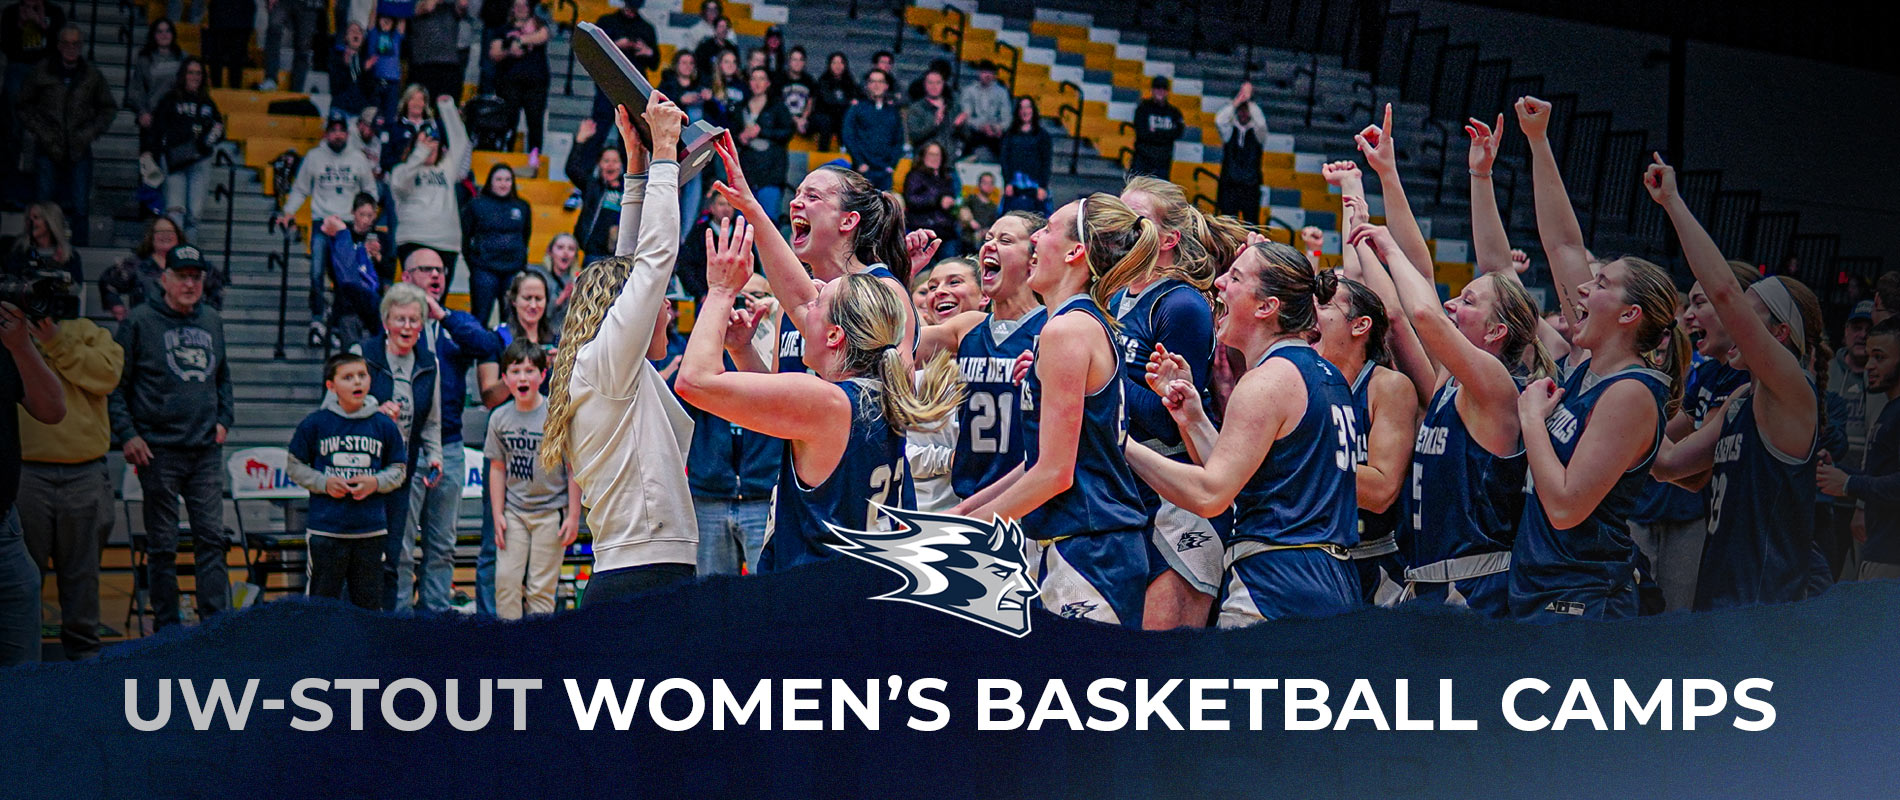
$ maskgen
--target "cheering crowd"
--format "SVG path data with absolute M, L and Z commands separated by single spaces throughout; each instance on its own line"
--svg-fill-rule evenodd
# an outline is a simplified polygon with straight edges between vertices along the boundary
M 699 46 L 677 50 L 645 112 L 651 151 L 604 96 L 578 129 L 566 163 L 577 227 L 531 255 L 534 214 L 505 163 L 471 176 L 471 152 L 486 143 L 525 150 L 540 169 L 550 22 L 531 0 L 496 9 L 438 2 L 339 8 L 324 140 L 303 157 L 272 223 L 287 224 L 310 202 L 309 344 L 326 349 L 322 401 L 288 441 L 287 474 L 310 492 L 308 592 L 386 611 L 450 608 L 466 406 L 488 407 L 476 609 L 505 618 L 552 612 L 561 560 L 586 528 L 596 563 L 583 598 L 589 605 L 712 574 L 773 572 L 836 557 L 828 526 L 879 528 L 875 504 L 1021 520 L 1043 610 L 1138 629 L 1221 626 L 1426 601 L 1512 619 L 1604 618 L 1802 600 L 1838 580 L 1900 578 L 1900 419 L 1888 400 L 1900 392 L 1900 273 L 1848 287 L 1847 318 L 1828 321 L 1811 286 L 1724 257 L 1687 208 L 1661 158 L 1639 177 L 1681 239 L 1689 291 L 1663 267 L 1636 257 L 1601 259 L 1585 243 L 1547 137 L 1551 104 L 1519 98 L 1514 123 L 1530 147 L 1538 237 L 1552 277 L 1552 308 L 1526 288 L 1490 179 L 1506 119 L 1467 125 L 1475 279 L 1441 301 L 1431 250 L 1405 199 L 1390 109 L 1353 142 L 1383 189 L 1385 224 L 1373 224 L 1358 162 L 1326 164 L 1325 179 L 1339 189 L 1344 247 L 1336 267 L 1314 257 L 1316 228 L 1283 245 L 1254 227 L 1265 121 L 1247 86 L 1216 117 L 1225 148 L 1219 215 L 1203 214 L 1167 176 L 1182 122 L 1159 77 L 1137 111 L 1135 163 L 1120 195 L 1053 196 L 1050 141 L 1033 98 L 1011 98 L 987 63 L 960 89 L 943 62 L 899 90 L 886 53 L 859 79 L 839 52 L 814 76 L 778 27 L 744 57 L 716 0 L 701 7 Z M 178 624 L 178 497 L 190 523 L 200 617 L 225 608 L 221 446 L 236 415 L 220 320 L 221 284 L 195 245 L 209 160 L 222 137 L 217 70 L 180 51 L 169 21 L 155 21 L 141 55 L 140 148 L 164 195 L 137 251 L 95 279 L 117 334 L 82 320 L 3 319 L 25 447 L 17 515 L 33 562 L 56 570 L 69 657 L 97 652 L 98 548 L 112 522 L 103 455 L 116 442 L 142 483 L 157 624 Z M 84 228 L 84 199 L 37 196 L 9 260 L 59 267 L 85 281 L 65 220 Z M 599 22 L 637 67 L 660 67 L 658 39 L 633 2 Z M 715 168 L 681 181 L 679 129 L 701 118 L 727 128 Z M 291 89 L 303 88 L 314 10 L 276 0 L 270 39 L 292 35 Z M 848 157 L 790 176 L 787 143 L 803 135 Z M 21 84 L 91 66 L 63 54 L 68 27 L 51 26 L 61 47 Z M 61 507 L 57 488 L 84 479 L 102 502 Z M 65 420 L 37 392 L 36 369 L 58 376 Z M 458 103 L 469 53 L 480 56 L 479 96 Z M 447 306 L 456 269 L 466 269 L 470 310 Z M 957 161 L 981 165 L 974 192 L 962 188 Z M 699 317 L 682 336 L 675 315 L 688 299 Z

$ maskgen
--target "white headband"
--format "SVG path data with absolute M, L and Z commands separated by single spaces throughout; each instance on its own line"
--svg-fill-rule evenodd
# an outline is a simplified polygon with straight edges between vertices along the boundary
M 1078 212 L 1076 218 L 1076 241 L 1086 247 L 1086 243 L 1084 227 L 1084 223 L 1086 215 L 1086 203 L 1088 198 L 1085 196 L 1078 199 Z
M 1806 353 L 1803 316 L 1798 305 L 1783 282 L 1772 276 L 1755 282 L 1751 287 L 1777 320 L 1789 325 L 1792 338 L 1799 352 Z

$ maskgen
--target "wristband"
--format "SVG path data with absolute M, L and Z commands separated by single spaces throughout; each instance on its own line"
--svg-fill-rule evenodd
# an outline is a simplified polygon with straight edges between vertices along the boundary
M 1492 172 L 1479 172 L 1475 170 L 1468 169 L 1468 172 L 1472 177 L 1488 179 L 1492 177 Z

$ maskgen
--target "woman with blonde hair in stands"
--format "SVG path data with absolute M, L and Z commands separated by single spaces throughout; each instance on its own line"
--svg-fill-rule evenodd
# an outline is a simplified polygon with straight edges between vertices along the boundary
M 1041 332 L 1034 345 L 1035 361 L 1022 391 L 1021 416 L 1024 456 L 1021 464 L 960 503 L 954 512 L 980 519 L 1021 519 L 1024 534 L 1031 542 L 1031 568 L 1043 590 L 1037 603 L 1058 615 L 1140 628 L 1148 583 L 1148 518 L 1122 447 L 1127 443 L 1127 413 L 1115 321 L 1106 310 L 1112 295 L 1152 268 L 1160 245 L 1159 227 L 1113 195 L 1096 193 L 1061 207 L 1032 238 L 1028 287 L 1051 302 Z
M 1699 611 L 1761 603 L 1788 602 L 1804 598 L 1814 534 L 1814 494 L 1821 409 L 1809 362 L 1823 335 L 1819 304 L 1813 292 L 1791 277 L 1773 276 L 1744 287 L 1685 204 L 1676 186 L 1675 172 L 1657 157 L 1645 176 L 1645 187 L 1668 214 L 1682 243 L 1684 255 L 1733 345 L 1727 365 L 1748 374 L 1749 384 L 1737 390 L 1722 404 L 1717 424 L 1706 425 L 1665 450 L 1655 468 L 1657 477 L 1698 487 L 1705 473 L 1710 494 L 1708 534 L 1697 575 L 1693 608 Z
M 881 529 L 879 505 L 915 508 L 915 496 L 905 454 L 905 433 L 934 424 L 952 415 L 962 400 L 963 384 L 950 358 L 939 356 L 915 379 L 897 348 L 912 312 L 905 297 L 874 276 L 858 273 L 825 282 L 810 301 L 786 309 L 809 338 L 802 357 L 811 374 L 795 370 L 769 374 L 727 370 L 721 352 L 749 348 L 751 333 L 767 309 L 735 309 L 735 297 L 752 275 L 753 228 L 742 218 L 707 233 L 707 293 L 683 357 L 675 389 L 686 403 L 748 429 L 787 441 L 757 572 L 779 571 L 836 557 L 830 545 L 841 543 L 829 526 L 863 530 Z
M 1134 176 L 1128 180 L 1120 197 L 1132 210 L 1156 224 L 1160 236 L 1155 264 L 1112 298 L 1109 310 L 1119 321 L 1123 385 L 1128 405 L 1130 438 L 1180 462 L 1189 461 L 1180 433 L 1158 395 L 1146 383 L 1147 362 L 1159 349 L 1185 362 L 1197 392 L 1206 395 L 1217 350 L 1213 330 L 1213 311 L 1207 295 L 1215 276 L 1247 243 L 1247 229 L 1232 217 L 1207 217 L 1192 206 L 1179 186 L 1152 176 Z M 1143 622 L 1149 630 L 1206 626 L 1223 567 L 1218 532 L 1232 522 L 1226 513 L 1210 521 L 1162 500 L 1151 487 L 1136 484 L 1151 522 L 1149 558 L 1150 579 Z
M 685 114 L 656 91 L 643 114 L 653 145 L 651 166 L 623 106 L 616 111 L 616 123 L 629 148 L 630 173 L 624 181 L 616 256 L 589 264 L 577 278 L 553 371 L 549 410 L 541 456 L 549 468 L 565 460 L 582 495 L 594 541 L 595 569 L 585 598 L 589 606 L 692 579 L 697 556 L 698 531 L 684 464 L 693 424 L 649 359 L 667 321 L 665 291 L 671 278 L 679 244 L 678 141 Z
M 1580 617 L 1611 619 L 1637 616 L 1638 551 L 1627 521 L 1642 495 L 1669 416 L 1679 405 L 1689 358 L 1688 338 L 1676 321 L 1680 299 L 1667 271 L 1650 262 L 1628 257 L 1613 260 L 1591 277 L 1587 251 L 1546 134 L 1551 106 L 1528 96 L 1516 103 L 1519 124 L 1530 144 L 1538 228 L 1570 326 L 1574 352 L 1561 382 L 1548 378 L 1531 383 L 1518 398 L 1518 420 L 1527 457 L 1530 491 L 1512 549 L 1510 602 L 1514 616 L 1545 622 Z

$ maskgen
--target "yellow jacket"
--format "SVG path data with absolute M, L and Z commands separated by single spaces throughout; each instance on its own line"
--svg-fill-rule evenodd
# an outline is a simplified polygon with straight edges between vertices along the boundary
M 60 424 L 49 426 L 35 420 L 22 408 L 17 409 L 21 435 L 22 457 L 25 461 L 70 464 L 82 463 L 103 457 L 109 448 L 111 427 L 107 410 L 107 399 L 120 382 L 123 366 L 123 350 L 107 331 L 87 319 L 61 321 L 54 339 L 38 345 L 46 361 L 60 379 L 64 390 L 66 414 Z

